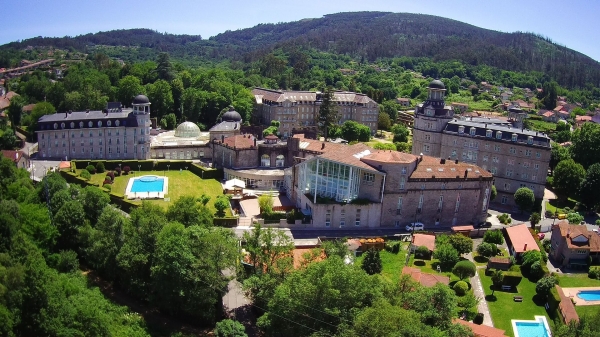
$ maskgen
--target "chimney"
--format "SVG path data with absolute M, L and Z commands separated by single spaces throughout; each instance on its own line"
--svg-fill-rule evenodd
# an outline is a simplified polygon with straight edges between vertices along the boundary
M 440 164 L 445 164 L 445 159 L 443 158 L 440 159 Z
M 524 251 L 527 251 L 527 243 L 525 243 L 524 246 Z
M 253 138 L 254 147 L 258 146 L 257 145 L 257 141 L 256 138 Z
M 225 139 L 224 135 L 221 135 L 221 141 L 223 144 L 224 141 L 224 137 Z
M 90 112 L 90 110 L 88 108 L 86 111 L 86 114 Z
M 68 118 L 68 112 L 65 112 L 65 118 Z
M 468 173 L 468 172 L 469 171 L 465 170 L 464 177 L 466 180 Z
M 325 142 L 323 142 L 322 145 L 321 149 L 322 151 L 325 147 Z
M 457 158 L 455 161 L 455 164 L 458 164 L 459 162 Z

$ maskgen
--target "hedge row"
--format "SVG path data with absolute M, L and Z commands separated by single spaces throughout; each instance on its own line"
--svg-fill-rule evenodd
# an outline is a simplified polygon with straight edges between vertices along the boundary
M 139 205 L 132 202 L 124 198 L 124 195 L 119 194 L 110 192 L 109 195 L 111 202 L 119 206 L 121 210 L 125 211 L 126 213 L 130 213 L 132 209 L 139 207 Z
M 559 295 L 556 287 L 553 287 L 550 291 L 548 298 L 549 311 L 553 311 L 557 309 L 561 300 L 560 295 Z
M 190 161 L 182 160 L 165 161 L 143 160 L 74 160 L 70 162 L 72 168 L 80 169 L 84 169 L 89 165 L 96 166 L 98 162 L 103 162 L 106 170 L 115 170 L 121 163 L 121 168 L 129 166 L 132 171 L 137 171 L 141 168 L 141 171 L 164 170 L 185 170 L 186 168 L 196 175 L 203 179 L 212 179 L 221 180 L 223 177 L 223 172 L 221 169 L 205 168 Z
M 202 166 L 196 164 L 192 164 L 188 169 L 194 174 L 202 178 L 203 179 L 212 179 L 219 180 L 223 179 L 224 174 L 222 169 L 206 168 Z
M 214 219 L 213 217 L 213 225 L 219 227 L 223 227 L 230 228 L 237 227 L 239 218 L 237 217 L 227 217 L 219 218 L 215 217 Z

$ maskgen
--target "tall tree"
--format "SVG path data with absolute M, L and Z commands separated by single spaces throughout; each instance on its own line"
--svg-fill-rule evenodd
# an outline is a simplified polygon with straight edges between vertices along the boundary
M 56 109 L 51 103 L 47 102 L 38 102 L 33 108 L 31 112 L 29 130 L 36 131 L 37 129 L 37 125 L 38 121 L 42 116 L 56 113 Z M 37 135 L 34 135 L 34 140 L 37 140 Z
M 600 163 L 595 163 L 588 167 L 588 169 L 579 189 L 579 194 L 581 202 L 585 205 L 591 210 L 596 209 L 600 203 L 600 193 L 597 192 L 600 191 Z
M 170 63 L 170 58 L 168 53 L 163 52 L 158 55 L 156 63 L 157 63 L 156 70 L 159 79 L 166 81 L 171 81 L 174 76 L 171 61 Z
M 169 207 L 167 211 L 166 216 L 169 221 L 175 221 L 181 223 L 186 227 L 195 226 L 212 227 L 213 223 L 213 217 L 209 209 L 193 196 L 183 196 L 177 200 L 174 204 Z
M 572 136 L 572 145 L 569 150 L 574 160 L 585 168 L 586 168 L 595 163 L 600 162 L 600 125 L 595 123 L 584 123 L 581 127 L 574 132 Z
M 21 125 L 22 113 L 23 108 L 26 103 L 25 98 L 19 95 L 16 95 L 11 98 L 9 107 L 8 108 L 8 114 L 10 118 L 11 123 L 13 127 Z
M 530 210 L 533 206 L 535 202 L 535 198 L 534 194 L 532 190 L 526 187 L 522 187 L 516 190 L 514 195 L 514 199 L 516 204 L 519 208 L 521 212 Z
M 139 78 L 131 75 L 127 75 L 119 80 L 118 84 L 117 93 L 117 99 L 125 106 L 130 107 L 134 97 L 140 94 L 144 94 L 146 89 L 142 86 L 141 81 Z
M 569 196 L 573 196 L 577 193 L 582 182 L 586 174 L 584 167 L 572 159 L 568 159 L 560 162 L 556 167 L 553 174 L 553 185 L 559 194 L 559 197 L 568 198 Z
M 561 145 L 556 143 L 552 143 L 551 148 L 551 156 L 549 164 L 549 167 L 552 174 L 554 174 L 554 170 L 558 164 L 560 162 L 571 158 L 571 154 L 570 153 L 569 148 L 561 146 Z
M 317 117 L 317 122 L 319 126 L 321 134 L 326 138 L 328 137 L 328 130 L 332 127 L 337 124 L 340 118 L 338 113 L 338 109 L 334 100 L 334 95 L 332 87 L 327 87 L 321 95 L 322 102 L 319 108 L 319 113 Z
M 171 87 L 168 81 L 162 80 L 158 80 L 152 84 L 148 84 L 146 87 L 148 95 L 148 97 L 152 104 L 152 115 L 160 119 L 165 115 L 173 112 L 173 99 Z
M 378 250 L 373 249 L 369 249 L 366 253 L 361 265 L 362 268 L 367 274 L 372 275 L 376 274 L 381 273 L 383 267 L 380 255 Z

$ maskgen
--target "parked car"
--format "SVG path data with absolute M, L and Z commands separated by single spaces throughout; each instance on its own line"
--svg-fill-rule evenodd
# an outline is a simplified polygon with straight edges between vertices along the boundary
M 477 228 L 490 228 L 492 227 L 492 223 L 490 222 L 482 222 L 478 224 L 474 227 Z
M 424 229 L 424 224 L 419 222 L 414 222 L 416 223 L 411 223 L 411 224 L 406 226 L 405 229 L 408 231 L 423 231 Z

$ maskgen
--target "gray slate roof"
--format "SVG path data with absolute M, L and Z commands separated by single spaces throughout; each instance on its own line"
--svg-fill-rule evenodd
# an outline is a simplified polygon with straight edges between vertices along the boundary
M 112 112 L 107 114 L 102 111 L 76 111 L 66 114 L 65 112 L 52 114 L 53 115 L 45 115 L 40 118 L 37 122 L 66 122 L 88 120 L 99 120 L 104 119 L 123 118 L 127 118 L 132 111 L 132 109 L 123 109 L 123 112 Z
M 470 128 L 475 127 L 476 129 L 474 137 L 481 137 L 494 141 L 505 142 L 512 142 L 512 134 L 517 134 L 517 143 L 526 143 L 529 136 L 533 137 L 533 145 L 546 147 L 550 148 L 550 139 L 546 134 L 526 129 L 521 129 L 509 126 L 492 124 L 487 124 L 470 121 L 454 120 L 447 124 L 444 130 L 445 133 L 459 133 L 459 126 L 465 126 L 464 135 L 468 137 L 473 137 L 470 134 Z M 492 138 L 486 136 L 486 130 L 492 130 Z M 502 131 L 501 139 L 497 139 L 496 131 Z
M 240 124 L 241 123 L 237 122 L 224 121 L 212 127 L 209 131 L 230 131 L 238 129 L 240 129 Z

